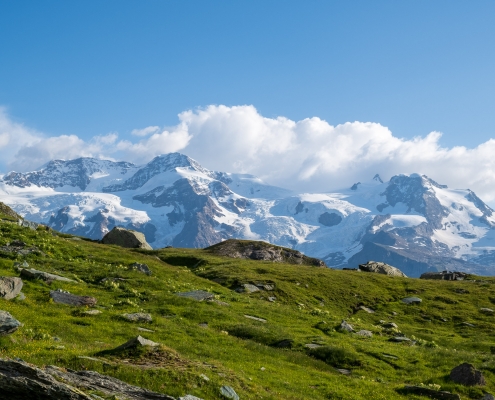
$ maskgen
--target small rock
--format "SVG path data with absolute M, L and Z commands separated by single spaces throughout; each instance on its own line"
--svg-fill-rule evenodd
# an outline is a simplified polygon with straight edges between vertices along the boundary
M 391 342 L 401 343 L 404 342 L 411 342 L 411 339 L 408 338 L 403 336 L 396 336 L 398 337 L 393 337 L 388 340 Z
M 398 360 L 398 357 L 390 354 L 384 353 L 381 355 L 386 358 L 395 359 L 393 360 Z
M 214 294 L 201 290 L 196 290 L 194 291 L 186 292 L 176 293 L 177 296 L 182 297 L 189 298 L 198 301 L 210 300 L 214 299 Z
M 475 325 L 468 322 L 462 322 L 461 325 L 469 327 L 475 327 Z
M 128 269 L 131 270 L 135 270 L 143 273 L 149 276 L 153 275 L 152 274 L 152 272 L 146 264 L 143 264 L 136 262 L 132 264 L 131 264 Z
M 420 304 L 422 301 L 422 299 L 417 297 L 409 297 L 402 299 L 402 302 L 408 304 Z
M 211 381 L 210 380 L 205 374 L 201 374 L 200 376 L 203 380 L 207 381 Z
M 261 371 L 265 371 L 267 369 L 265 367 L 261 367 L 260 369 Z
M 137 327 L 137 330 L 140 331 L 145 332 L 152 333 L 155 331 L 153 330 L 152 330 L 140 327 Z
M 249 315 L 244 315 L 244 317 L 254 320 L 265 323 L 267 322 L 267 320 L 262 318 L 257 317 Z
M 356 335 L 360 335 L 359 336 L 371 338 L 373 335 L 371 331 L 367 330 L 361 330 L 357 332 L 356 331 Z
M 212 300 L 207 300 L 207 302 L 216 304 L 222 306 L 230 306 L 230 304 L 216 299 L 210 299 Z
M 11 334 L 15 332 L 22 324 L 12 316 L 9 312 L 0 310 L 0 336 Z
M 16 300 L 21 301 L 25 300 L 26 298 L 25 294 L 22 292 L 20 292 L 16 298 Z
M 342 331 L 353 332 L 354 330 L 352 326 L 344 320 L 343 320 L 341 324 L 339 325 L 338 330 Z
M 322 345 L 313 343 L 309 343 L 311 344 L 305 344 L 304 347 L 311 349 L 315 349 L 321 347 L 322 347 Z
M 116 348 L 115 350 L 124 350 L 129 348 L 146 347 L 155 347 L 160 345 L 160 344 L 144 338 L 142 336 L 138 336 L 121 345 Z
M 239 397 L 233 388 L 229 386 L 223 386 L 220 388 L 220 392 L 223 397 L 230 399 L 237 400 L 241 399 Z
M 23 285 L 22 279 L 15 277 L 0 277 L 0 296 L 7 300 L 10 300 L 18 296 L 22 289 Z
M 486 385 L 485 379 L 482 373 L 474 367 L 474 365 L 468 363 L 464 363 L 452 369 L 450 375 L 450 379 L 456 383 L 469 386 L 482 385 Z
M 152 248 L 146 241 L 145 235 L 143 233 L 132 230 L 128 230 L 124 228 L 120 227 L 115 227 L 103 237 L 101 241 L 103 244 L 107 244 L 120 246 L 126 248 L 138 248 L 148 250 L 152 250 Z
M 79 296 L 68 293 L 61 291 L 50 291 L 50 296 L 55 303 L 63 304 L 75 306 L 95 306 L 97 302 L 96 298 L 88 296 Z
M 398 329 L 398 325 L 392 322 L 387 322 L 389 323 L 384 323 L 382 326 L 383 328 L 388 329 Z
M 390 314 L 392 314 L 392 316 L 397 316 L 398 314 L 398 313 L 394 311 Z
M 206 323 L 199 323 L 198 326 L 204 328 L 208 328 L 208 323 L 204 322 Z
M 26 279 L 40 279 L 44 281 L 57 281 L 72 282 L 76 282 L 74 280 L 57 275 L 33 269 L 19 268 L 20 273 L 21 277 L 22 277 Z
M 358 307 L 358 310 L 361 310 L 371 314 L 376 312 L 372 309 L 361 305 L 361 306 Z
M 260 291 L 260 290 L 257 286 L 250 284 L 242 284 L 241 287 L 236 289 L 237 292 L 241 292 L 252 293 Z
M 277 342 L 272 345 L 273 347 L 282 348 L 292 348 L 294 341 L 293 339 L 284 339 Z
M 98 310 L 87 310 L 89 311 L 84 311 L 83 314 L 88 315 L 97 315 L 102 313 L 102 311 Z
M 382 262 L 369 261 L 365 264 L 358 265 L 361 271 L 381 274 L 398 277 L 408 277 L 399 269 L 387 264 Z
M 178 397 L 180 398 L 177 400 L 204 400 L 202 399 L 197 397 L 189 394 L 186 395 L 182 397 Z
M 336 372 L 337 371 L 342 374 L 345 375 L 350 375 L 351 373 L 351 371 L 347 369 L 340 368 L 336 368 Z
M 150 314 L 146 313 L 127 313 L 121 315 L 123 318 L 131 322 L 144 322 L 151 323 L 152 321 L 152 317 Z
M 492 394 L 488 393 L 485 392 L 483 397 L 478 400 L 495 400 L 495 398 Z
M 270 296 L 272 297 L 268 297 L 268 301 L 273 302 L 274 302 L 276 301 L 276 297 Z
M 494 312 L 494 310 L 489 308 L 481 308 L 480 311 L 487 314 L 493 314 Z

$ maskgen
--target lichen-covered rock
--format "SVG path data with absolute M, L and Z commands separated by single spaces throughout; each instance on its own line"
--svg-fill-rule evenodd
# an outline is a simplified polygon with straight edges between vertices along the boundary
M 360 271 L 382 274 L 390 276 L 401 277 L 408 277 L 404 273 L 397 268 L 382 262 L 369 261 L 365 264 L 360 264 L 359 267 Z
M 146 239 L 143 233 L 132 230 L 128 230 L 124 228 L 120 227 L 115 227 L 103 237 L 101 241 L 103 244 L 107 244 L 120 246 L 126 248 L 138 248 L 148 250 L 152 250 L 152 248 L 146 241 Z
M 50 291 L 50 296 L 56 304 L 57 303 L 64 304 L 74 306 L 95 306 L 97 302 L 96 298 L 88 296 L 80 296 L 71 294 L 60 290 Z
M 9 312 L 1 310 L 0 311 L 0 336 L 7 335 L 15 332 L 22 324 L 12 316 Z
M 15 277 L 0 277 L 0 297 L 1 297 L 7 300 L 10 300 L 16 297 L 21 292 L 23 285 L 22 279 Z
M 464 363 L 452 369 L 450 375 L 450 379 L 456 383 L 468 386 L 482 385 L 486 385 L 485 379 L 482 373 L 474 367 L 474 365 L 468 363 Z

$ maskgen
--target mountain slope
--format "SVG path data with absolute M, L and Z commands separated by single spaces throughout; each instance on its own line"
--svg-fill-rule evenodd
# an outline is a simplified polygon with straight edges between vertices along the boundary
M 355 183 L 347 189 L 334 193 L 295 193 L 268 185 L 254 176 L 210 171 L 184 154 L 172 153 L 156 157 L 145 166 L 85 158 L 71 161 L 54 161 L 38 171 L 26 173 L 9 173 L 0 180 L 0 199 L 26 218 L 47 224 L 61 231 L 97 239 L 117 225 L 142 231 L 153 248 L 169 246 L 184 247 L 206 247 L 230 238 L 262 240 L 298 250 L 310 256 L 322 259 L 331 267 L 355 267 L 359 263 L 373 259 L 394 265 L 410 276 L 417 276 L 428 270 L 458 269 L 483 274 L 491 274 L 495 266 L 495 217 L 492 210 L 471 191 L 450 189 L 425 176 L 416 174 L 394 176 L 386 183 L 377 175 L 369 181 Z

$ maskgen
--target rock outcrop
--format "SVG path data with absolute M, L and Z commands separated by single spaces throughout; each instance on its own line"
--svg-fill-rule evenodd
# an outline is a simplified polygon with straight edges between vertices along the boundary
M 5 299 L 10 300 L 18 296 L 22 289 L 23 285 L 22 279 L 15 277 L 0 277 L 0 297 Z
M 477 370 L 472 364 L 464 363 L 452 369 L 450 375 L 450 379 L 456 383 L 468 386 L 482 385 L 486 385 L 485 379 L 481 371 Z
M 146 241 L 146 239 L 143 233 L 132 230 L 128 230 L 124 228 L 120 227 L 115 227 L 103 237 L 101 241 L 103 244 L 107 244 L 116 245 L 126 248 L 138 248 L 148 250 L 152 250 L 152 248 Z
M 96 305 L 97 301 L 94 297 L 86 296 L 80 296 L 71 294 L 60 290 L 50 291 L 50 296 L 56 304 L 57 303 L 64 304 L 74 306 L 92 306 Z
M 420 279 L 441 280 L 464 280 L 468 274 L 461 272 L 443 270 L 445 271 L 439 272 L 429 272 L 423 273 L 420 277 Z
M 382 274 L 390 276 L 401 277 L 408 277 L 404 273 L 397 268 L 382 262 L 368 261 L 367 263 L 359 265 L 359 269 L 362 271 Z
M 324 262 L 316 258 L 308 257 L 296 250 L 273 245 L 269 243 L 260 241 L 250 241 L 244 240 L 230 239 L 206 248 L 206 250 L 219 255 L 235 258 L 247 259 L 285 263 L 307 265 L 322 267 L 326 266 Z
M 22 324 L 17 320 L 8 312 L 0 310 L 0 336 L 7 335 L 15 332 Z

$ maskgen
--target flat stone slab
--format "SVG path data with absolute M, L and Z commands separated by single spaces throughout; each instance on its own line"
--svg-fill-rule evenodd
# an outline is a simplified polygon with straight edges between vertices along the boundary
M 140 327 L 137 327 L 137 330 L 140 331 L 144 332 L 153 333 L 154 331 L 152 330 Z
M 17 277 L 0 277 L 0 297 L 1 297 L 7 300 L 10 300 L 14 298 L 19 295 L 22 289 L 23 285 L 22 279 Z
M 40 279 L 46 281 L 60 281 L 71 282 L 75 283 L 77 281 L 57 275 L 33 269 L 34 268 L 27 269 L 23 268 L 19 268 L 20 274 L 22 278 L 29 279 Z
M 433 399 L 444 400 L 461 400 L 460 395 L 444 391 L 439 391 L 421 386 L 406 386 L 400 391 L 404 393 L 409 393 L 422 396 L 426 396 Z
M 189 298 L 198 301 L 210 300 L 214 299 L 214 294 L 211 293 L 206 291 L 200 290 L 197 290 L 193 291 L 176 293 L 177 296 L 182 297 Z
M 315 349 L 323 346 L 318 344 L 312 343 L 308 343 L 310 344 L 305 344 L 304 347 L 311 349 Z
M 64 304 L 74 306 L 95 306 L 97 302 L 96 298 L 88 296 L 82 296 L 74 295 L 66 292 L 55 290 L 57 291 L 50 291 L 50 296 L 55 303 Z
M 2 336 L 14 333 L 22 324 L 12 316 L 9 312 L 1 310 L 0 311 L 0 336 Z
M 361 310 L 371 314 L 376 312 L 372 309 L 364 306 L 360 306 L 359 305 L 358 310 Z
M 268 321 L 265 319 L 249 315 L 244 315 L 245 318 L 246 316 L 246 318 L 261 322 L 265 323 Z
M 393 337 L 388 340 L 391 342 L 401 343 L 406 342 L 411 342 L 412 340 L 406 337 L 400 336 L 396 336 L 398 337 Z
M 237 400 L 241 399 L 239 397 L 233 388 L 229 386 L 222 386 L 220 389 L 220 391 L 221 395 L 228 399 Z
M 114 349 L 117 350 L 123 350 L 131 348 L 144 347 L 156 347 L 160 345 L 160 344 L 144 338 L 140 335 L 136 337 L 121 345 Z
M 402 299 L 402 302 L 406 304 L 420 304 L 422 301 L 422 299 L 418 297 L 409 297 Z
M 237 288 L 236 291 L 239 292 L 243 292 L 250 293 L 259 292 L 260 290 L 261 289 L 252 284 L 242 284 L 241 287 Z
M 150 314 L 146 313 L 128 313 L 126 314 L 122 314 L 121 316 L 125 319 L 132 322 L 144 322 L 151 323 L 152 321 L 152 317 Z

